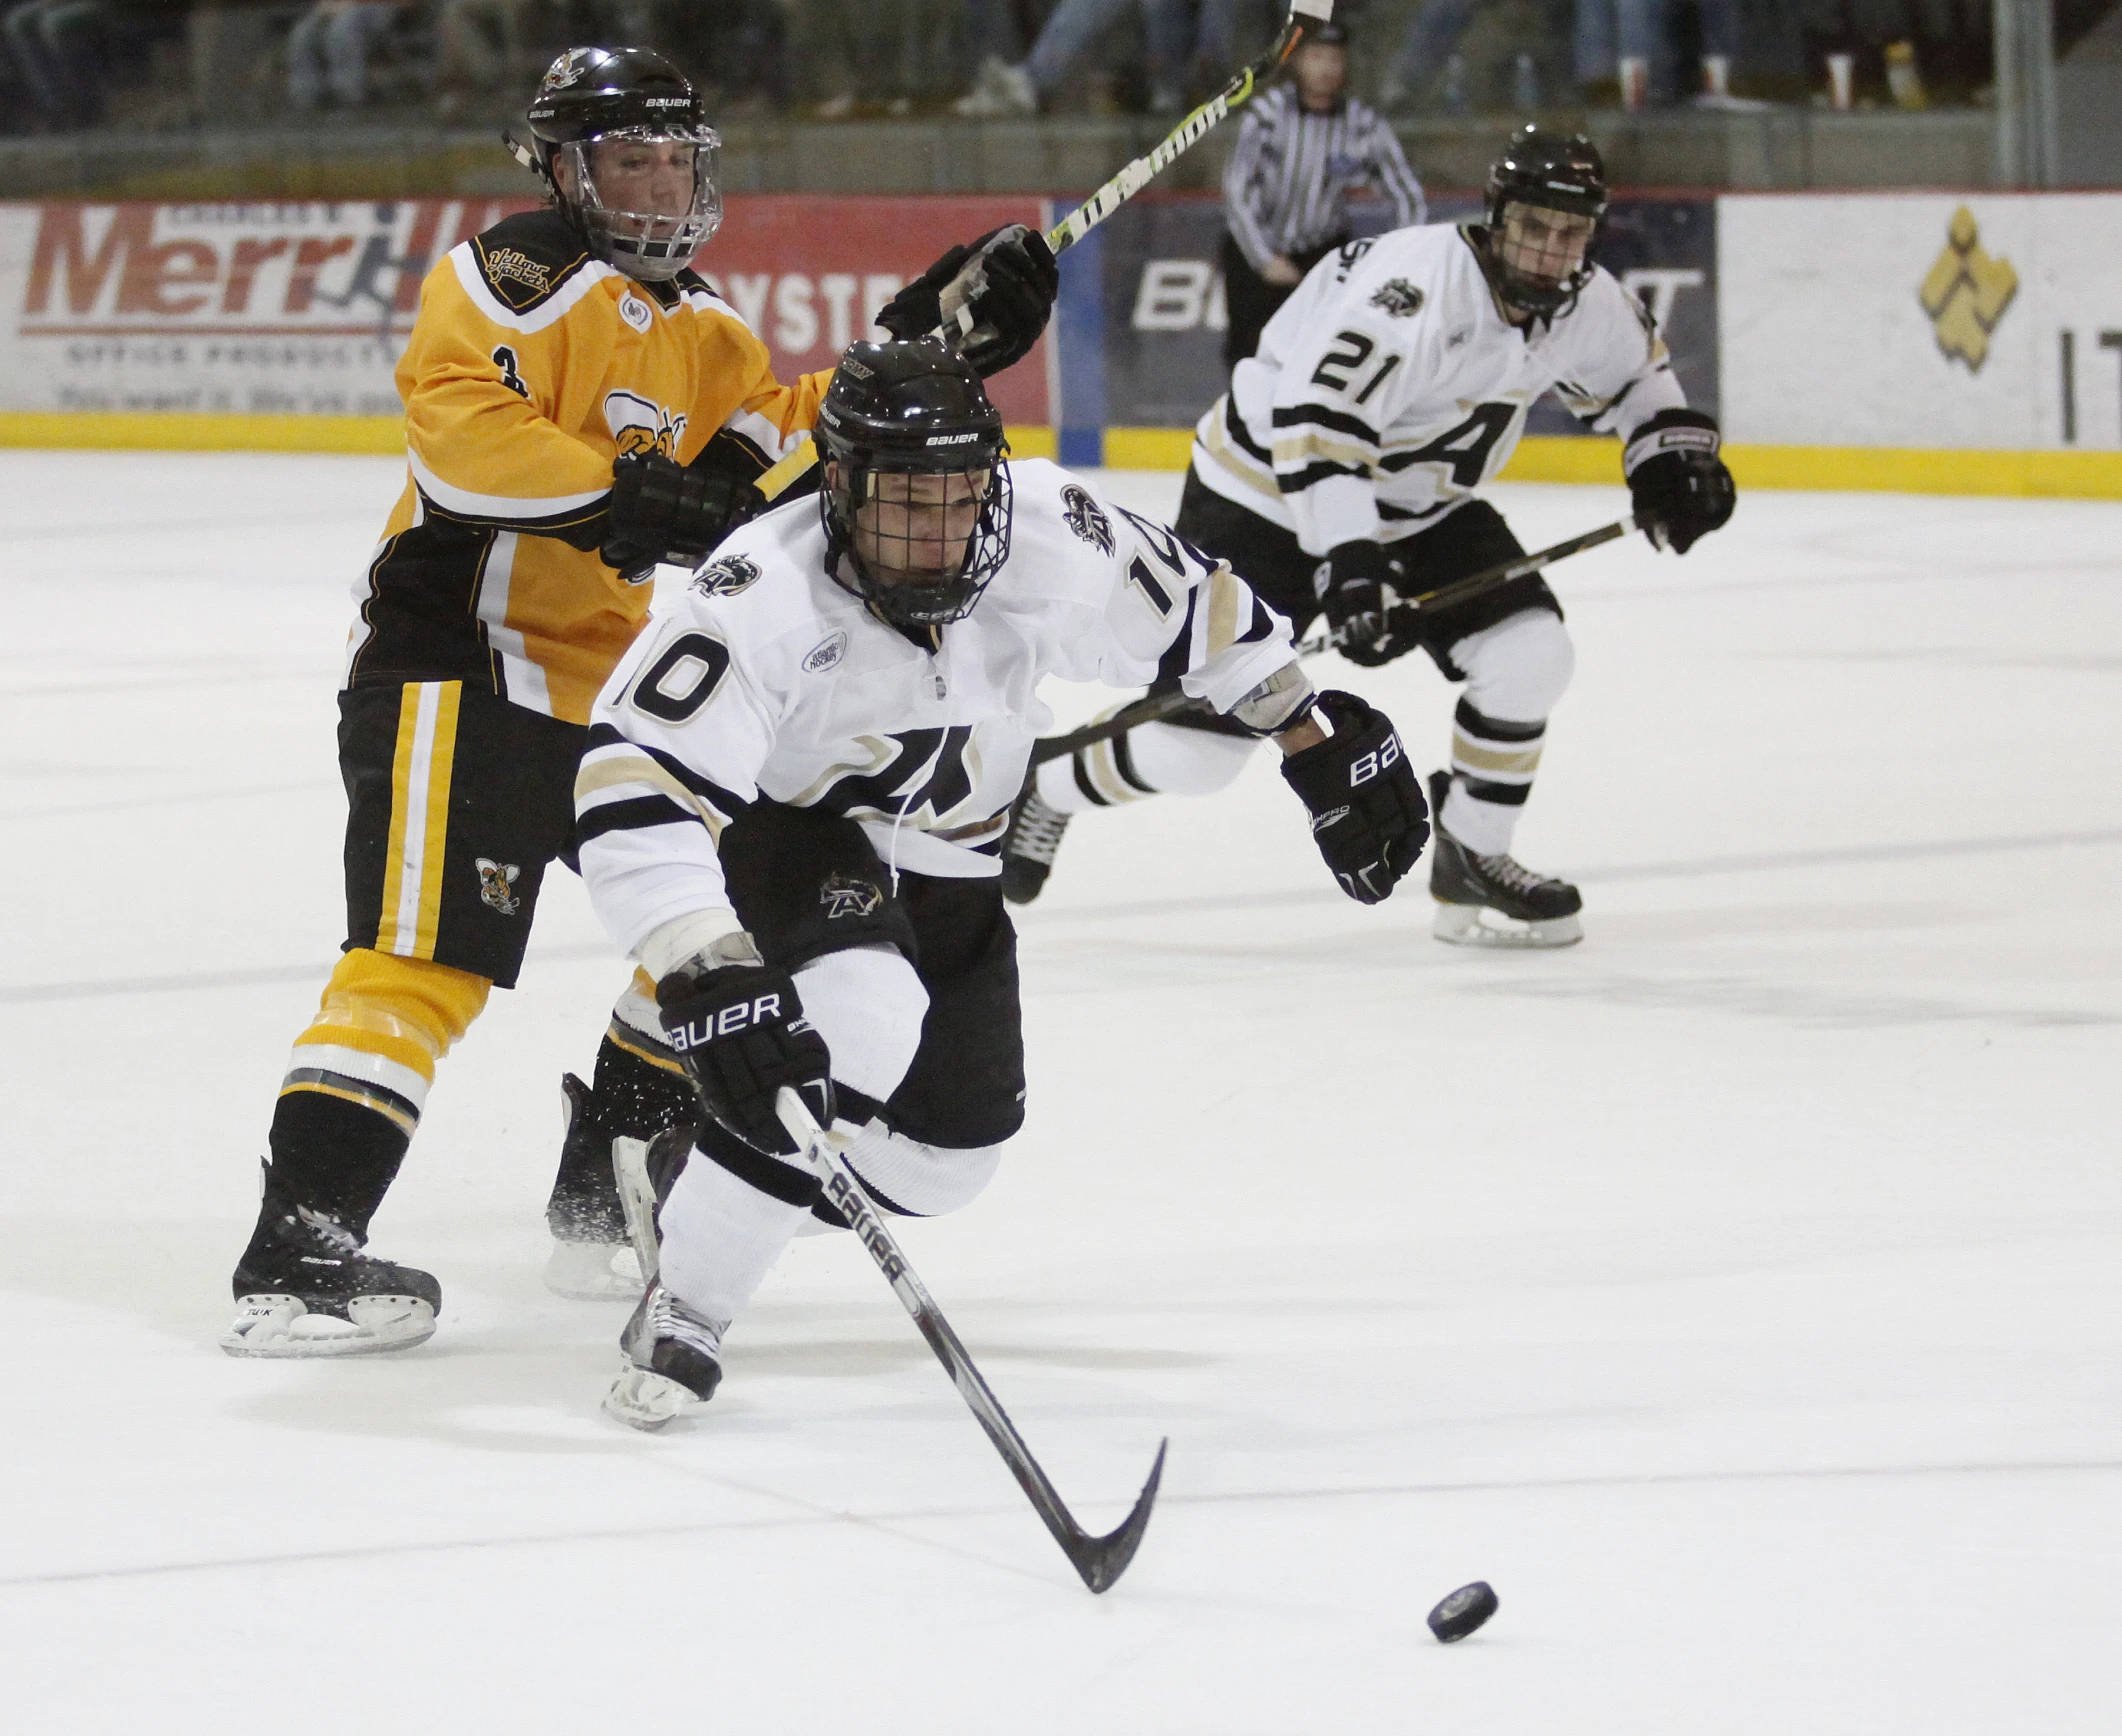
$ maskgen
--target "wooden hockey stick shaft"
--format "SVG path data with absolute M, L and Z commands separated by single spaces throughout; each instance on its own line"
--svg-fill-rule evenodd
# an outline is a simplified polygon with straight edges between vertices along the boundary
M 1188 115 L 1147 154 L 1132 160 L 1045 234 L 1046 243 L 1056 256 L 1081 240 L 1256 92 L 1260 81 L 1275 71 L 1299 47 L 1308 28 L 1331 19 L 1334 0 L 1293 0 L 1289 17 L 1272 46 Z M 807 439 L 757 478 L 753 485 L 767 502 L 773 502 L 817 463 L 816 443 Z M 968 308 L 945 310 L 953 316 L 934 335 L 961 336 L 971 328 Z
M 1633 516 L 1628 516 L 1544 549 L 1496 564 L 1463 578 L 1410 597 L 1393 596 L 1393 603 L 1423 609 L 1439 609 L 1464 602 L 1519 578 L 1534 574 L 1561 560 L 1626 536 L 1637 527 Z M 1043 738 L 1034 745 L 1029 765 L 1037 766 L 1123 734 L 1138 725 L 1164 719 L 1182 711 L 1206 710 L 1200 702 L 1175 689 L 1151 693 L 1124 706 L 1107 718 L 1061 735 Z M 1309 636 L 1294 647 L 1299 656 L 1310 657 L 1336 646 L 1333 635 L 1323 632 Z
M 1086 1532 L 1074 1519 L 938 1307 L 883 1224 L 861 1182 L 841 1159 L 832 1135 L 822 1130 L 794 1088 L 783 1086 L 775 1098 L 778 1118 L 824 1186 L 826 1198 L 840 1211 L 872 1257 L 1057 1542 L 1093 1594 L 1107 1590 L 1127 1568 L 1137 1550 L 1160 1485 L 1169 1440 L 1162 1441 L 1147 1480 L 1125 1522 L 1102 1538 Z

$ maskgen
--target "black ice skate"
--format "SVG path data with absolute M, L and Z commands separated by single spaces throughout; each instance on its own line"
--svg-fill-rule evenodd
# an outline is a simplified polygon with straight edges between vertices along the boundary
M 597 1114 L 593 1092 L 577 1076 L 563 1075 L 564 1137 L 558 1175 L 546 1209 L 553 1243 L 543 1278 L 549 1291 L 573 1299 L 632 1299 L 640 1296 L 645 1278 L 632 1248 L 614 1177 L 614 1139 Z
M 1582 939 L 1580 894 L 1573 884 L 1532 873 L 1508 854 L 1480 855 L 1453 838 L 1445 829 L 1441 817 L 1451 782 L 1450 773 L 1438 770 L 1429 779 L 1433 825 L 1431 892 L 1437 904 L 1432 934 L 1451 944 L 1514 948 L 1551 948 L 1572 945 Z
M 658 1430 L 688 1409 L 711 1398 L 722 1377 L 718 1348 L 727 1323 L 719 1324 L 696 1312 L 659 1284 L 652 1281 L 622 1333 L 621 1346 L 625 1361 L 604 1402 L 605 1411 L 617 1420 L 642 1431 Z
M 1054 810 L 1039 798 L 1034 787 L 1028 784 L 1012 809 L 1009 827 L 1002 844 L 1002 893 L 1010 903 L 1026 904 L 1038 898 L 1050 873 L 1052 864 L 1071 816 Z
M 434 1333 L 441 1288 L 432 1274 L 368 1255 L 362 1239 L 329 1216 L 305 1207 L 268 1207 L 236 1269 L 232 1283 L 239 1311 L 220 1346 L 234 1356 L 293 1358 L 349 1355 L 404 1349 L 423 1342 Z

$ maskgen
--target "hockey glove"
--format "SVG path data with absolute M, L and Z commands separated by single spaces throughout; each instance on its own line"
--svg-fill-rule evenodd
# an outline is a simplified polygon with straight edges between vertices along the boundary
M 1334 726 L 1331 737 L 1284 760 L 1282 774 L 1312 816 L 1313 837 L 1330 871 L 1348 895 L 1364 905 L 1382 902 L 1417 861 L 1430 833 L 1426 802 L 1389 719 L 1356 696 L 1336 689 L 1319 693 L 1316 707 Z
M 1378 667 L 1417 647 L 1416 608 L 1398 601 L 1396 588 L 1406 582 L 1405 565 L 1374 540 L 1360 539 L 1334 547 L 1323 565 L 1322 607 L 1337 649 L 1350 661 L 1364 667 Z
M 748 474 L 722 457 L 684 467 L 660 453 L 620 455 L 615 461 L 607 527 L 599 557 L 632 584 L 644 583 L 659 562 L 692 568 L 729 532 L 764 505 Z M 716 450 L 711 442 L 702 459 Z
M 660 1018 L 672 1046 L 684 1060 L 707 1112 L 730 1133 L 759 1151 L 782 1156 L 794 1155 L 794 1146 L 776 1114 L 775 1099 L 782 1085 L 794 1086 L 803 1093 L 820 1125 L 830 1125 L 834 1111 L 828 1046 L 803 1013 L 801 1000 L 788 973 L 763 963 L 748 936 L 731 936 L 708 955 L 679 966 L 657 984 Z
M 1735 484 L 1719 454 L 1720 440 L 1717 422 L 1702 412 L 1676 408 L 1659 411 L 1640 427 L 1624 449 L 1624 470 L 1632 492 L 1634 516 L 1654 545 L 1684 555 L 1698 539 L 1726 524 L 1735 507 Z
M 897 339 L 908 342 L 946 325 L 964 357 L 984 380 L 1012 365 L 1031 350 L 1047 323 L 1059 287 L 1055 256 L 1039 231 L 1014 223 L 986 234 L 968 246 L 954 246 L 919 278 L 902 289 L 879 313 L 875 322 Z M 955 325 L 959 306 L 970 306 L 975 324 L 962 338 Z

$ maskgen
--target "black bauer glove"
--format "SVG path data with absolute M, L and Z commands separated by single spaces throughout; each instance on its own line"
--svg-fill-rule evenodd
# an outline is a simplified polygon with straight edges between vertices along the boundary
M 1648 419 L 1627 443 L 1623 467 L 1632 493 L 1634 517 L 1654 545 L 1684 555 L 1699 538 L 1725 525 L 1735 508 L 1735 481 L 1719 455 L 1720 439 L 1717 421 L 1700 411 L 1667 408 Z
M 1328 867 L 1349 896 L 1366 905 L 1382 902 L 1418 860 L 1431 831 L 1424 796 L 1388 717 L 1354 695 L 1335 689 L 1319 693 L 1315 707 L 1333 724 L 1331 737 L 1284 760 L 1281 773 L 1312 816 L 1313 837 Z
M 1363 667 L 1376 667 L 1399 657 L 1417 646 L 1417 610 L 1411 605 L 1396 603 L 1396 593 L 1406 581 L 1405 564 L 1374 540 L 1362 539 L 1335 546 L 1323 564 L 1322 608 L 1338 650 L 1346 659 Z
M 905 287 L 878 313 L 875 321 L 897 339 L 909 342 L 945 325 L 944 301 L 965 301 L 975 321 L 972 331 L 960 337 L 953 318 L 949 332 L 967 361 L 984 380 L 1017 362 L 1034 347 L 1051 314 L 1059 283 L 1056 258 L 1040 232 L 1014 223 L 949 250 L 919 278 Z
M 731 531 L 765 504 L 751 482 L 759 470 L 728 461 L 711 442 L 692 466 L 682 466 L 660 453 L 621 455 L 615 461 L 607 527 L 599 557 L 632 584 L 644 583 L 658 563 L 694 567 Z
M 707 1112 L 730 1133 L 758 1151 L 781 1156 L 795 1155 L 795 1147 L 778 1118 L 774 1101 L 781 1086 L 793 1086 L 803 1093 L 820 1126 L 830 1126 L 834 1111 L 828 1046 L 804 1015 L 801 1000 L 788 973 L 760 962 L 711 965 L 702 959 L 674 970 L 657 985 L 660 1019 L 672 1045 L 686 1063 Z

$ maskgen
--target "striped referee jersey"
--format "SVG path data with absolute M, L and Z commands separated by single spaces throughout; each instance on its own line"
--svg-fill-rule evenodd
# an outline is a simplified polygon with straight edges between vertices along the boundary
M 1229 229 L 1256 272 L 1276 256 L 1293 257 L 1346 235 L 1346 198 L 1355 187 L 1375 186 L 1394 202 L 1396 228 L 1426 221 L 1426 199 L 1390 127 L 1366 104 L 1346 99 L 1324 114 L 1305 111 L 1294 86 L 1284 82 L 1265 93 L 1248 108 L 1223 183 Z

